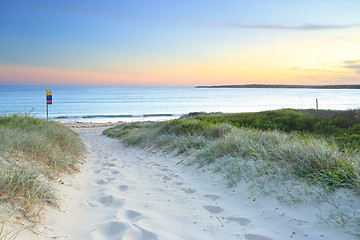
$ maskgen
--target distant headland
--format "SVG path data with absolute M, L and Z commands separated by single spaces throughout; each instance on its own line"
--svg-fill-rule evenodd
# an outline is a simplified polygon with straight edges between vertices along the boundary
M 243 85 L 226 85 L 206 86 L 197 86 L 194 88 L 297 88 L 316 89 L 360 89 L 360 84 L 358 85 L 284 85 L 274 84 L 276 85 L 268 84 L 247 84 Z

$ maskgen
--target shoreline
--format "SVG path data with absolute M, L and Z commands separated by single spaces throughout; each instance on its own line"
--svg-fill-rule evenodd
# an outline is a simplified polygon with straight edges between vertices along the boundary
M 57 122 L 64 124 L 72 124 L 70 123 L 76 124 L 76 123 L 80 124 L 84 123 L 95 124 L 108 124 L 106 123 L 113 124 L 119 124 L 127 122 L 135 122 L 156 121 L 164 121 L 176 119 L 180 118 L 182 115 L 181 116 L 177 116 L 157 117 L 135 117 L 107 118 L 86 118 L 70 119 L 72 118 L 66 119 L 61 119 L 55 118 L 49 119 L 49 120 Z

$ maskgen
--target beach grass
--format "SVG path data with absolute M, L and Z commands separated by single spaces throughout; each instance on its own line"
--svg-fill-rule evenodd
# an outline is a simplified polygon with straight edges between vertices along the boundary
M 350 225 L 355 229 L 352 234 L 359 235 L 360 214 L 354 205 L 353 198 L 349 195 L 357 197 L 360 193 L 360 163 L 359 142 L 352 142 L 360 133 L 358 129 L 358 110 L 350 113 L 346 111 L 322 112 L 317 116 L 309 111 L 288 110 L 283 110 L 241 114 L 201 113 L 192 113 L 179 119 L 162 122 L 143 122 L 127 123 L 105 130 L 103 134 L 116 138 L 131 146 L 159 148 L 168 152 L 187 155 L 181 163 L 210 169 L 222 175 L 228 186 L 232 187 L 241 182 L 251 183 L 251 190 L 255 195 L 259 192 L 273 196 L 282 202 L 306 204 L 310 202 L 317 204 L 325 202 L 332 206 L 334 211 L 330 217 L 319 216 L 322 222 L 333 222 Z M 348 122 L 342 122 L 338 119 L 344 119 Z
M 200 117 L 174 120 L 162 123 L 128 123 L 106 130 L 104 133 L 111 137 L 121 138 L 127 144 L 140 146 L 149 145 L 161 147 L 169 151 L 176 150 L 180 153 L 188 153 L 194 156 L 190 163 L 197 164 L 201 167 L 211 164 L 221 164 L 226 177 L 230 184 L 235 184 L 237 179 L 241 179 L 234 171 L 234 165 L 239 162 L 255 161 L 265 169 L 261 170 L 265 172 L 270 168 L 274 170 L 281 168 L 286 169 L 290 173 L 306 180 L 335 188 L 344 187 L 360 192 L 359 166 L 360 156 L 357 150 L 350 151 L 340 147 L 330 136 L 327 137 L 309 133 L 305 134 L 297 131 L 287 132 L 276 130 L 262 130 L 249 127 L 236 127 L 226 122 L 214 121 L 217 116 L 219 120 L 223 115 L 211 116 L 213 121 L 206 121 Z M 232 165 L 232 167 L 227 167 L 225 162 Z M 224 162 L 225 158 L 233 160 Z M 243 172 L 238 168 L 239 175 Z
M 235 127 L 241 128 L 241 127 L 258 129 L 263 130 L 278 130 L 282 132 L 297 132 L 298 134 L 305 135 L 309 134 L 316 136 L 324 137 L 329 142 L 335 141 L 340 148 L 345 148 L 349 150 L 355 150 L 360 148 L 360 110 L 358 109 L 342 111 L 338 110 L 318 110 L 308 109 L 304 110 L 284 109 L 282 110 L 268 111 L 253 113 L 240 113 L 232 114 L 212 113 L 208 114 L 200 113 L 194 113 L 184 116 L 184 118 L 200 120 L 207 123 L 227 123 Z
M 84 151 L 84 147 L 78 135 L 69 129 L 56 122 L 42 120 L 28 115 L 10 115 L 6 116 L 0 116 L 0 208 L 1 206 L 0 222 L 6 222 L 9 217 L 8 211 L 13 215 L 17 215 L 27 220 L 34 221 L 38 217 L 41 210 L 45 205 L 57 205 L 56 193 L 53 185 L 53 181 L 58 179 L 60 175 L 65 172 L 70 173 L 77 170 L 81 161 Z

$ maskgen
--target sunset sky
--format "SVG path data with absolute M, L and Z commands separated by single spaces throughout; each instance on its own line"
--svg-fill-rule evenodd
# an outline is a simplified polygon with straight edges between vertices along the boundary
M 360 84 L 360 0 L 256 0 L 252 1 L 236 0 L 101 0 L 3 0 L 0 7 L 0 85 L 82 85 L 127 86 L 183 86 L 260 83 L 265 84 Z

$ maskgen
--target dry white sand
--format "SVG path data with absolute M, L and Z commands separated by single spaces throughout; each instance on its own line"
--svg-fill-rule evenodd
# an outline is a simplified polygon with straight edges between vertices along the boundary
M 47 209 L 42 225 L 34 230 L 39 234 L 33 234 L 29 231 L 22 231 L 16 239 L 72 239 L 76 240 L 87 239 L 161 240 L 219 239 L 273 240 L 284 239 L 358 239 L 337 228 L 320 225 L 317 218 L 316 209 L 312 207 L 287 206 L 270 197 L 252 197 L 248 185 L 242 184 L 234 188 L 226 188 L 221 177 L 206 171 L 176 163 L 187 158 L 183 156 L 170 156 L 156 151 L 125 147 L 118 140 L 110 139 L 100 133 L 110 125 L 92 124 L 72 124 L 71 128 L 80 134 L 89 152 L 81 172 L 63 180 L 64 184 L 59 184 L 59 194 L 61 198 L 61 210 Z

